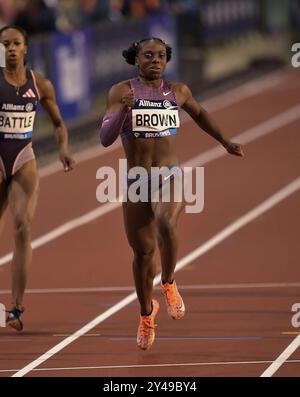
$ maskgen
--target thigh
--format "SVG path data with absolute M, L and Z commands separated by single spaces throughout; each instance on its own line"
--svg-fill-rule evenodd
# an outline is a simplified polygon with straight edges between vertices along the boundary
M 27 221 L 31 221 L 35 210 L 38 196 L 39 178 L 35 158 L 25 164 L 13 175 L 8 191 L 8 201 L 13 217 L 15 221 L 22 219 L 26 219 Z
M 129 202 L 123 202 L 123 212 L 125 228 L 127 236 L 129 243 L 135 252 L 140 251 L 147 252 L 152 251 L 155 247 L 156 235 L 156 231 L 153 212 L 150 203 L 139 202 L 135 203 Z
M 157 202 L 153 202 L 151 203 L 155 219 L 156 222 L 162 218 L 167 219 L 171 221 L 176 224 L 179 216 L 183 209 L 185 205 L 184 199 L 183 184 L 180 180 L 176 184 L 173 179 L 170 183 L 166 184 L 161 187 L 159 192 L 160 196 L 160 200 Z

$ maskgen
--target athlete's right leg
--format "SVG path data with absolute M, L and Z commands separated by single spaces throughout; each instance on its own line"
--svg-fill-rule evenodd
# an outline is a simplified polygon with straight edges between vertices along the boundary
M 149 203 L 137 202 L 139 203 L 123 202 L 123 210 L 125 227 L 128 240 L 134 252 L 133 269 L 136 290 L 140 305 L 140 318 L 137 336 L 137 346 L 145 351 L 151 347 L 155 339 L 155 318 L 159 309 L 159 305 L 157 301 L 152 299 L 153 282 L 156 272 L 156 270 L 153 258 L 156 244 L 155 227 L 152 209 Z
M 4 214 L 7 207 L 8 202 L 7 197 L 7 184 L 3 174 L 1 170 L 0 171 L 0 242 L 1 240 L 1 235 L 4 223 Z
M 4 222 L 4 213 L 7 207 L 8 202 L 7 197 L 7 186 L 6 181 L 3 174 L 0 169 L 0 236 L 2 231 Z
M 133 272 L 136 290 L 141 308 L 141 315 L 147 315 L 151 313 L 152 309 L 152 298 L 153 282 L 156 272 L 155 264 L 153 259 L 156 245 L 156 232 L 153 213 L 150 204 L 148 203 L 139 202 L 135 203 L 129 201 L 123 203 L 123 213 L 126 232 L 129 243 L 133 250 L 134 255 L 133 264 Z

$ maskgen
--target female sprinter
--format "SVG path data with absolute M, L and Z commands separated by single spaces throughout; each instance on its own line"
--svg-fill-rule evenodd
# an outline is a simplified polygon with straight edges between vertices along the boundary
M 178 107 L 184 109 L 200 127 L 224 146 L 228 153 L 243 157 L 243 151 L 241 146 L 226 139 L 206 112 L 194 98 L 188 85 L 164 80 L 163 76 L 167 63 L 171 58 L 171 47 L 158 38 L 148 38 L 131 44 L 133 45 L 122 53 L 127 63 L 137 66 L 138 77 L 127 81 L 123 81 L 113 86 L 108 93 L 107 107 L 100 131 L 100 138 L 103 145 L 110 146 L 120 134 L 127 159 L 128 171 L 136 166 L 143 167 L 150 174 L 151 167 L 167 167 L 169 174 L 164 179 L 169 179 L 174 184 L 178 168 L 178 162 L 175 151 L 176 130 L 179 126 Z M 159 308 L 158 302 L 152 298 L 153 281 L 155 274 L 153 257 L 157 241 L 159 246 L 162 267 L 161 286 L 166 301 L 168 314 L 174 319 L 183 318 L 185 311 L 185 305 L 178 291 L 174 277 L 178 246 L 176 227 L 179 214 L 184 205 L 183 200 L 178 202 L 173 194 L 169 202 L 151 201 L 146 202 L 130 200 L 123 202 L 124 221 L 128 240 L 134 253 L 133 270 L 136 289 L 140 305 L 140 319 L 137 336 L 137 344 L 142 350 L 150 349 L 155 337 L 154 320 Z M 159 183 L 159 189 L 163 190 L 163 183 Z M 133 181 L 128 180 L 128 190 Z M 151 186 L 151 176 L 147 182 Z
M 38 175 L 36 162 L 32 146 L 32 132 L 37 104 L 40 102 L 52 120 L 59 147 L 59 155 L 65 171 L 72 170 L 74 162 L 68 152 L 68 134 L 56 102 L 54 89 L 50 81 L 25 66 L 24 58 L 28 47 L 28 41 L 26 32 L 18 26 L 5 26 L 0 31 L 0 41 L 5 47 L 5 67 L 0 69 L 0 223 L 8 205 L 12 213 L 14 226 L 15 246 L 12 263 L 12 308 L 9 312 L 6 320 L 9 325 L 19 331 L 23 329 L 21 315 L 24 311 L 23 298 L 32 257 L 32 251 L 30 241 L 30 228 L 37 200 L 38 190 Z

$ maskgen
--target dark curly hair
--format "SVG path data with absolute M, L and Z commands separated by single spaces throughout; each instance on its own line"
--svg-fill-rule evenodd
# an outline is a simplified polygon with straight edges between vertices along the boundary
M 132 43 L 132 44 L 128 49 L 123 51 L 122 54 L 128 64 L 133 65 L 135 65 L 135 61 L 136 57 L 137 56 L 140 49 L 140 45 L 145 42 L 153 40 L 158 42 L 166 47 L 166 51 L 167 61 L 168 63 L 171 59 L 172 53 L 172 49 L 170 45 L 166 44 L 162 39 L 154 37 L 149 37 L 151 38 L 146 38 Z
M 19 31 L 22 35 L 23 36 L 25 45 L 29 46 L 28 45 L 28 41 L 29 42 L 27 33 L 24 29 L 19 26 L 15 25 L 9 25 L 2 27 L 0 30 L 0 36 L 1 36 L 3 32 L 9 29 L 13 29 Z

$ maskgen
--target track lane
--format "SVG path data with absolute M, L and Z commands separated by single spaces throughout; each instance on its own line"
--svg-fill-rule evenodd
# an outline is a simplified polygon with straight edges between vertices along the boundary
M 159 324 L 157 340 L 151 351 L 146 353 L 135 351 L 135 339 L 136 325 L 134 321 L 127 321 L 136 318 L 137 305 L 132 304 L 93 330 L 103 336 L 99 339 L 81 339 L 68 347 L 42 365 L 42 368 L 68 367 L 71 359 L 83 367 L 102 366 L 112 366 L 112 368 L 89 369 L 80 373 L 84 376 L 134 376 L 131 368 L 117 368 L 118 365 L 158 365 L 162 363 L 186 363 L 207 362 L 207 365 L 184 367 L 151 368 L 151 376 L 248 376 L 259 376 L 265 368 L 263 364 L 250 364 L 246 362 L 271 361 L 275 351 L 281 351 L 290 343 L 291 337 L 281 335 L 281 331 L 290 321 L 290 307 L 298 295 L 298 288 L 279 290 L 275 288 L 267 291 L 263 289 L 241 291 L 237 290 L 197 291 L 185 291 L 184 296 L 189 310 L 185 322 L 173 322 L 167 316 L 163 306 L 159 318 Z M 286 215 L 291 209 L 296 209 L 300 194 L 298 193 L 263 215 L 264 225 L 252 223 L 225 241 L 236 247 L 248 244 L 248 250 L 228 250 L 224 245 L 220 245 L 192 264 L 193 268 L 180 271 L 177 276 L 180 284 L 196 279 L 210 277 L 210 281 L 217 279 L 216 275 L 222 274 L 222 281 L 232 280 L 232 274 L 236 274 L 238 264 L 245 262 L 253 280 L 260 280 L 263 272 L 261 265 L 260 251 L 256 252 L 256 262 L 252 257 L 244 259 L 244 253 L 251 252 L 264 235 L 273 231 L 270 241 L 265 241 L 271 246 L 264 248 L 269 252 L 272 247 L 280 244 L 280 234 L 274 227 L 275 223 L 283 232 L 299 227 L 295 217 L 292 222 Z M 77 376 L 70 371 L 32 372 L 29 376 Z M 280 269 L 282 262 L 277 260 L 277 251 L 274 251 L 272 263 L 276 275 L 276 268 Z M 149 367 L 135 369 L 136 376 L 149 376 Z M 214 362 L 238 362 L 245 362 L 241 366 L 229 365 L 213 365 Z M 226 263 L 226 273 L 224 273 L 224 252 L 227 252 Z M 289 250 L 296 247 L 296 237 L 294 243 L 285 249 Z M 180 342 L 181 356 L 176 348 Z M 295 269 L 298 262 L 300 258 L 295 258 Z M 290 268 L 286 267 L 286 273 L 290 275 Z M 189 328 L 185 325 L 189 320 Z M 161 299 L 156 291 L 156 296 Z
M 90 253 L 88 246 L 83 252 L 82 259 L 78 260 L 78 255 L 81 259 L 80 252 L 82 249 L 82 236 L 93 241 L 93 237 L 89 237 L 99 233 L 99 228 L 105 228 L 106 223 L 101 220 L 81 229 L 78 234 L 78 238 L 73 239 L 77 233 L 72 233 L 72 238 L 73 244 L 66 242 L 70 239 L 62 237 L 62 241 L 53 242 L 47 249 L 42 248 L 35 253 L 35 257 L 41 251 L 37 263 L 42 263 L 42 257 L 47 258 L 51 256 L 54 262 L 50 264 L 42 264 L 47 268 L 51 268 L 51 273 L 47 274 L 47 280 L 44 276 L 45 270 L 40 268 L 35 280 L 32 285 L 36 284 L 39 288 L 44 281 L 46 285 L 70 285 L 74 285 L 76 277 L 82 283 L 83 270 L 87 283 L 92 285 L 96 278 L 95 275 L 103 272 L 103 268 L 98 264 L 92 264 L 92 270 L 89 266 L 89 275 L 86 275 L 85 270 L 90 264 L 87 259 L 89 254 L 93 259 L 99 255 L 99 240 L 95 240 L 95 247 L 93 242 L 91 243 L 94 247 Z M 217 223 L 211 222 L 212 218 L 217 218 L 218 214 L 223 214 L 219 219 L 226 220 L 230 218 L 234 219 L 235 215 L 240 212 L 240 207 L 244 207 L 250 203 L 255 202 L 258 193 L 250 192 L 252 184 L 245 189 L 245 185 L 236 171 L 236 159 L 227 159 L 218 160 L 209 166 L 209 176 L 208 180 L 212 185 L 207 187 L 208 191 L 213 191 L 215 195 L 222 197 L 223 202 L 209 200 L 213 212 L 209 212 L 206 217 L 207 221 L 201 218 L 201 228 L 207 226 L 204 233 L 214 232 Z M 299 165 L 294 157 L 296 150 L 297 135 L 294 131 L 288 140 L 284 142 L 287 146 L 282 145 L 282 132 L 278 131 L 275 135 L 279 137 L 274 144 L 273 136 L 268 138 L 263 138 L 263 141 L 250 144 L 249 147 L 256 155 L 252 158 L 250 154 L 251 165 L 253 165 L 252 159 L 255 162 L 255 167 L 245 167 L 245 163 L 238 172 L 252 176 L 252 183 L 255 170 L 260 170 L 259 164 L 263 164 L 263 168 L 266 174 L 260 175 L 255 181 L 256 186 L 259 186 L 260 194 L 264 195 L 266 191 L 280 184 L 281 178 L 285 179 L 290 173 L 291 169 L 295 170 L 295 166 Z M 114 239 L 114 235 L 124 236 L 123 228 L 121 220 L 121 214 L 118 209 L 115 216 L 109 216 L 111 231 L 115 231 L 115 233 L 108 232 L 105 237 L 105 248 L 111 249 L 113 254 L 109 261 L 115 263 L 119 263 L 115 260 Z M 131 255 L 124 237 L 120 244 L 120 257 L 124 258 L 126 256 L 126 264 L 120 268 L 120 283 L 126 285 L 130 284 L 131 278 L 131 273 L 129 264 Z M 185 230 L 189 230 L 190 236 L 189 242 L 185 241 L 182 250 L 188 250 L 187 245 L 194 239 L 194 234 L 190 232 L 190 229 L 199 231 L 199 221 L 194 226 L 183 220 L 180 229 Z M 240 183 L 240 187 L 244 198 L 246 191 L 248 195 L 245 201 L 239 205 L 238 196 L 233 200 L 230 200 L 230 192 L 233 196 L 234 189 L 229 189 L 237 183 Z M 75 260 L 77 269 L 72 269 L 72 273 L 63 275 L 62 270 L 63 263 L 71 263 Z M 115 279 L 114 275 L 108 276 L 107 275 L 100 280 L 110 286 Z M 229 182 L 233 185 L 228 184 L 228 179 L 224 182 L 220 181 L 220 169 L 223 174 L 234 176 Z M 275 148 L 270 157 L 268 155 L 264 158 L 263 153 L 265 148 Z M 206 235 L 197 233 L 197 238 L 195 242 L 203 241 Z M 275 168 L 279 174 L 279 178 L 275 180 L 271 178 Z M 281 159 L 284 167 L 280 167 L 275 162 L 276 157 Z M 281 151 L 287 148 L 290 156 L 281 155 Z M 59 250 L 67 251 L 60 259 Z M 214 188 L 219 185 L 224 189 L 220 192 Z M 228 201 L 230 204 L 230 213 L 226 211 Z M 269 176 L 268 185 L 266 185 L 264 177 Z M 61 279 L 57 281 L 57 273 L 62 275 Z M 132 312 L 136 317 L 136 306 Z M 297 130 L 297 126 L 293 124 L 292 129 Z M 136 331 L 136 324 L 134 324 L 134 336 Z M 259 151 L 259 163 L 256 156 Z M 74 278 L 73 270 L 78 275 Z M 30 314 L 28 313 L 28 320 L 30 323 Z M 126 313 L 125 318 L 128 318 L 128 313 Z M 261 144 L 264 147 L 258 149 Z M 47 322 L 48 327 L 52 323 Z M 226 197 L 223 198 L 224 192 Z M 90 343 L 90 339 L 89 341 L 84 343 Z M 130 350 L 132 349 L 132 344 Z
M 122 148 L 118 148 L 117 150 L 104 154 L 99 158 L 93 158 L 80 164 L 72 173 L 66 174 L 62 171 L 41 179 L 40 196 L 33 225 L 32 235 L 34 239 L 50 230 L 67 221 L 81 215 L 98 206 L 95 195 L 97 184 L 95 177 L 97 169 L 104 165 L 118 168 L 118 159 L 124 157 Z M 282 83 L 271 87 L 264 92 L 243 99 L 239 102 L 225 107 L 212 113 L 225 132 L 228 138 L 285 110 L 300 102 L 299 90 L 296 90 L 300 85 L 295 78 L 295 71 L 289 71 Z M 178 154 L 181 163 L 185 161 L 200 151 L 204 151 L 215 146 L 214 140 L 196 128 L 193 121 L 187 121 L 178 135 Z M 0 256 L 4 255 L 13 248 L 11 224 L 8 217 L 5 233 L 1 237 Z M 85 200 L 77 200 L 78 189 L 86 192 Z M 279 95 L 285 84 L 289 84 L 290 90 L 283 95 Z M 51 213 L 51 217 L 45 217 L 44 213 Z M 234 110 L 238 108 L 238 113 Z M 231 113 L 232 117 L 227 116 Z M 266 105 L 272 103 L 272 106 Z M 251 108 L 251 114 L 248 113 Z

